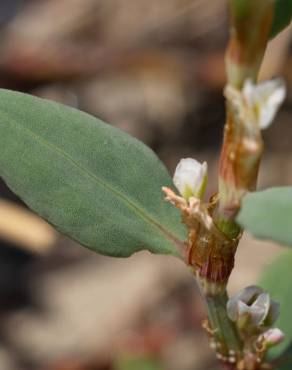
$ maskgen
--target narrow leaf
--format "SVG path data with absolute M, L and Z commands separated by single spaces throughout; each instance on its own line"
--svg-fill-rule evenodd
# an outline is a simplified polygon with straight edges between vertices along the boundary
M 284 342 L 272 349 L 271 352 L 272 357 L 275 357 L 285 352 L 288 348 L 292 341 L 292 322 L 291 317 L 292 297 L 291 293 L 292 281 L 292 253 L 290 252 L 284 254 L 274 261 L 271 265 L 266 268 L 260 281 L 261 286 L 270 293 L 271 297 L 280 303 L 280 315 L 275 325 L 275 326 L 280 328 L 285 334 L 285 338 Z
M 139 141 L 89 115 L 74 109 L 28 95 L 0 89 L 0 175 L 12 190 L 23 199 L 26 204 L 58 229 L 83 245 L 106 255 L 126 257 L 144 248 L 154 253 L 178 254 L 177 247 L 186 237 L 186 232 L 180 221 L 179 211 L 164 201 L 161 189 L 162 185 L 171 186 L 172 181 L 166 169 L 152 151 Z
M 240 224 L 255 236 L 261 239 L 269 239 L 285 245 L 292 246 L 292 187 L 278 187 L 249 194 L 244 198 L 242 208 L 237 218 L 238 223 Z

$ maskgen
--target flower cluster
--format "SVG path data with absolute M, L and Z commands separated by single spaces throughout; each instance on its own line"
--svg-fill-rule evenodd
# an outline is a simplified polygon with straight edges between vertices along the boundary
M 227 313 L 229 317 L 236 325 L 240 334 L 241 334 L 243 338 L 255 338 L 256 342 L 261 344 L 265 348 L 267 348 L 278 344 L 283 340 L 284 336 L 281 330 L 276 328 L 271 328 L 279 316 L 279 304 L 270 298 L 269 294 L 265 292 L 258 286 L 249 286 L 241 291 L 230 299 L 227 304 Z
M 224 92 L 228 102 L 227 120 L 223 148 L 219 168 L 219 192 L 211 198 L 208 203 L 203 200 L 207 183 L 207 162 L 201 163 L 194 159 L 185 158 L 180 161 L 174 173 L 173 181 L 178 191 L 179 195 L 169 188 L 163 187 L 167 200 L 180 209 L 183 221 L 188 229 L 188 239 L 182 251 L 182 256 L 187 264 L 192 267 L 202 292 L 207 296 L 222 296 L 226 291 L 226 287 L 229 277 L 234 265 L 234 258 L 239 240 L 241 236 L 241 230 L 235 221 L 235 217 L 240 207 L 242 198 L 246 192 L 255 190 L 257 175 L 263 148 L 260 130 L 269 127 L 286 95 L 285 85 L 281 79 L 277 79 L 257 84 L 247 79 L 240 90 L 228 84 Z M 271 299 L 268 293 L 256 286 L 250 286 L 240 292 L 229 300 L 227 306 L 227 315 L 234 324 L 229 323 L 236 334 L 237 339 L 243 347 L 242 358 L 236 358 L 233 352 L 231 357 L 227 359 L 231 364 L 238 360 L 238 369 L 255 369 L 264 362 L 267 349 L 281 342 L 284 336 L 281 330 L 272 327 L 279 315 L 279 304 Z M 221 346 L 224 341 L 220 337 L 216 339 Z M 213 329 L 215 334 L 218 328 L 214 325 Z

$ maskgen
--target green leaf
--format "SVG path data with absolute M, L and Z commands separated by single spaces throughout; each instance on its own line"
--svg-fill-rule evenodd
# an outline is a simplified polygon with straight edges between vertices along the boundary
M 285 340 L 279 345 L 270 350 L 272 357 L 276 357 L 286 351 L 292 341 L 292 321 L 291 317 L 292 303 L 292 296 L 291 292 L 292 282 L 292 253 L 290 252 L 282 255 L 266 268 L 260 281 L 260 286 L 261 286 L 270 293 L 271 297 L 280 303 L 280 315 L 275 325 L 275 326 L 280 328 L 285 334 Z
M 252 193 L 247 195 L 243 200 L 242 208 L 237 218 L 237 222 L 250 232 L 255 236 L 261 239 L 269 239 L 285 245 L 292 246 L 292 187 L 279 187 Z
M 74 109 L 28 95 L 0 89 L 0 175 L 11 189 L 24 200 L 27 205 L 63 233 L 68 235 L 85 246 L 106 255 L 126 257 L 137 251 L 144 249 L 157 253 L 178 255 L 177 248 L 186 237 L 186 231 L 180 220 L 180 213 L 165 201 L 161 189 L 162 185 L 171 186 L 172 181 L 166 169 L 152 151 L 139 141 L 89 115 Z
M 286 27 L 289 25 L 292 19 L 292 0 L 276 0 L 274 17 L 271 30 L 270 33 L 270 38 L 274 37 Z

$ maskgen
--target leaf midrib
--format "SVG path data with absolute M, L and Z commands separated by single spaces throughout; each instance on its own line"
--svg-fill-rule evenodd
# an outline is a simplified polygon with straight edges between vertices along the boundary
M 109 192 L 113 193 L 116 197 L 121 199 L 125 203 L 137 214 L 143 219 L 157 228 L 165 237 L 171 241 L 177 246 L 181 245 L 183 241 L 181 241 L 170 232 L 167 230 L 148 214 L 139 207 L 130 199 L 118 190 L 108 184 L 86 168 L 78 164 L 79 163 L 67 153 L 59 147 L 49 142 L 39 135 L 30 129 L 19 124 L 7 114 L 2 112 L 2 113 L 8 120 L 8 121 L 12 122 L 17 129 L 26 131 L 30 135 L 41 145 L 42 144 L 47 147 L 54 152 L 57 152 L 62 158 L 62 156 L 74 166 L 90 178 L 91 178 L 98 184 L 102 186 Z

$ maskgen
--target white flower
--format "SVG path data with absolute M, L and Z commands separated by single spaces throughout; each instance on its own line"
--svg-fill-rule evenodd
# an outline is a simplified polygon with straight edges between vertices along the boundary
M 284 334 L 280 329 L 276 328 L 272 328 L 262 334 L 262 338 L 267 347 L 271 347 L 276 345 L 280 343 L 284 340 L 285 335 Z
M 228 85 L 225 91 L 227 98 L 234 103 L 239 112 L 240 117 L 244 121 L 250 121 L 249 123 L 258 125 L 262 129 L 267 128 L 272 122 L 280 106 L 284 100 L 286 95 L 286 88 L 283 79 L 275 79 L 257 84 L 255 84 L 249 79 L 247 79 L 244 84 L 242 91 L 236 89 Z
M 192 196 L 199 198 L 203 196 L 206 188 L 207 180 L 207 163 L 205 162 L 202 164 L 194 159 L 189 158 L 185 158 L 180 161 L 176 168 L 173 179 L 175 185 L 179 191 L 182 196 L 186 199 L 190 198 Z
M 279 314 L 279 304 L 271 299 L 269 295 L 260 288 L 256 286 L 249 286 L 230 298 L 227 304 L 227 314 L 232 321 L 236 322 L 238 327 L 241 329 L 252 331 L 263 331 L 270 327 L 276 320 Z

